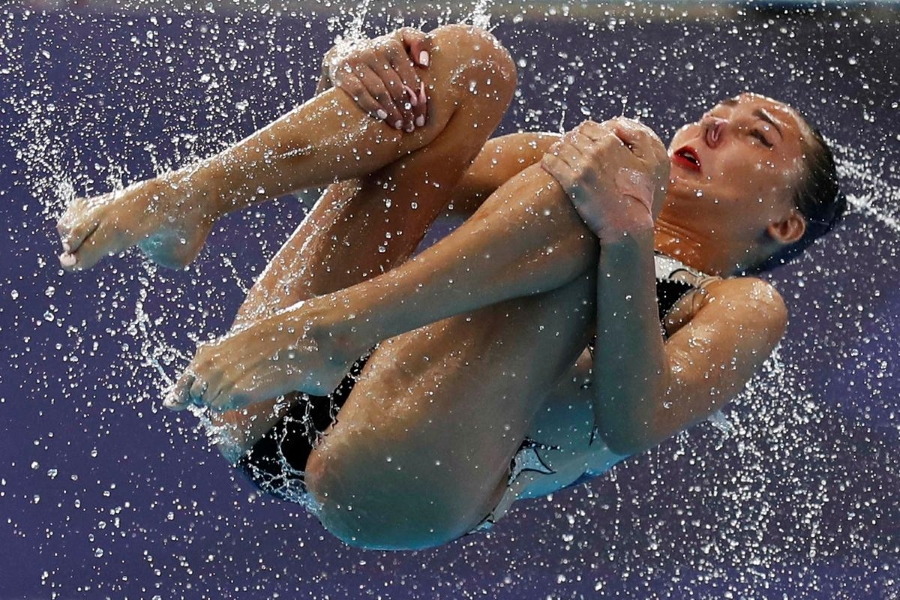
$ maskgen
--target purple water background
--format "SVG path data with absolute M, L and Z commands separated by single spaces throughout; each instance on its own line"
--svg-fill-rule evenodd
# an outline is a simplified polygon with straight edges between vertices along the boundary
M 856 209 L 839 233 L 815 247 L 807 258 L 770 276 L 788 300 L 792 320 L 777 368 L 726 412 L 738 430 L 729 436 L 706 424 L 616 468 L 592 484 L 517 506 L 493 532 L 414 554 L 376 552 L 345 548 L 300 509 L 258 497 L 207 445 L 193 418 L 160 410 L 157 374 L 140 357 L 164 344 L 189 353 L 193 336 L 223 333 L 248 286 L 304 214 L 306 204 L 287 198 L 223 221 L 196 266 L 185 272 L 153 272 L 134 253 L 81 275 L 63 275 L 56 265 L 57 241 L 45 207 L 58 204 L 58 185 L 70 181 L 78 194 L 104 192 L 114 164 L 126 182 L 152 175 L 157 163 L 178 164 L 191 155 L 206 155 L 263 125 L 313 93 L 319 58 L 349 19 L 276 15 L 28 13 L 0 11 L 0 210 L 4 232 L 0 250 L 0 598 L 595 598 L 896 598 L 900 592 L 898 549 L 900 530 L 897 393 L 898 233 L 889 223 Z M 835 142 L 845 165 L 847 191 L 896 216 L 900 74 L 896 15 L 836 10 L 792 18 L 756 13 L 735 20 L 531 19 L 495 18 L 496 32 L 520 62 L 520 93 L 500 131 L 568 129 L 584 119 L 637 114 L 665 137 L 717 100 L 747 89 L 784 99 L 811 116 Z M 138 307 L 147 315 L 151 337 L 135 325 Z M 371 17 L 368 32 L 384 31 L 384 19 Z

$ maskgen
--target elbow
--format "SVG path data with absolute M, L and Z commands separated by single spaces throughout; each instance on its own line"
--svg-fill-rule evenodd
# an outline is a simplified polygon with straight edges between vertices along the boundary
M 629 419 L 620 417 L 615 419 L 607 418 L 598 420 L 596 433 L 611 452 L 621 456 L 629 456 L 638 454 L 656 445 L 652 433 L 655 429 L 654 424 L 648 421 L 639 421 L 633 418 Z
M 657 378 L 658 387 L 638 401 L 627 402 L 620 400 L 606 403 L 600 402 L 596 405 L 600 410 L 595 413 L 596 431 L 610 451 L 621 456 L 628 456 L 641 453 L 657 445 L 668 437 L 670 414 L 661 408 L 667 405 L 666 399 L 670 392 L 669 387 L 670 376 Z M 631 406 L 634 410 L 624 410 L 625 406 Z

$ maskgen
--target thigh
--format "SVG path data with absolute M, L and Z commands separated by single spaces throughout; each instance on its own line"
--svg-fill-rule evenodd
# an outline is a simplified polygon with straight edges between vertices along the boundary
M 500 119 L 500 114 L 488 118 L 463 115 L 454 119 L 434 142 L 367 177 L 345 181 L 330 186 L 262 273 L 250 291 L 238 314 L 237 323 L 260 318 L 305 299 L 345 288 L 394 268 L 411 256 L 433 223 L 449 203 L 458 184 Z
M 552 292 L 501 303 L 467 315 L 452 318 L 384 342 L 374 353 L 334 427 L 310 457 L 307 473 L 308 487 L 320 505 L 322 522 L 339 537 L 371 547 L 412 547 L 433 545 L 454 539 L 477 525 L 493 508 L 506 486 L 511 460 L 522 443 L 546 395 L 577 358 L 589 338 L 593 317 L 594 277 L 590 273 Z
M 465 113 L 451 121 L 445 130 L 432 143 L 367 177 L 336 183 L 327 189 L 308 215 L 274 257 L 250 290 L 235 319 L 236 327 L 271 315 L 300 301 L 350 286 L 391 269 L 410 257 L 433 223 L 450 201 L 454 189 L 496 125 L 501 115 L 477 115 Z M 282 403 L 273 400 L 213 417 L 217 425 L 223 425 L 220 449 L 232 461 L 252 446 L 281 418 L 289 405 L 300 400 L 302 395 L 292 394 Z

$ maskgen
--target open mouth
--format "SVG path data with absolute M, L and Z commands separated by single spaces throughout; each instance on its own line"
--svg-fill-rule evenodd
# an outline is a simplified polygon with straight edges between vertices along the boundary
M 700 172 L 701 170 L 701 165 L 699 157 L 695 150 L 688 146 L 685 146 L 674 152 L 672 159 L 673 162 L 678 165 L 689 170 Z

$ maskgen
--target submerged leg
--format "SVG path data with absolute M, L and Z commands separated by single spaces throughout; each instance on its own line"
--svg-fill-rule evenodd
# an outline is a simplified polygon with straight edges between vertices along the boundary
M 317 96 L 236 145 L 205 161 L 101 197 L 75 200 L 67 209 L 58 225 L 64 250 L 60 261 L 68 269 L 87 269 L 105 256 L 138 244 L 154 260 L 168 266 L 183 266 L 198 254 L 214 221 L 223 214 L 294 190 L 365 176 L 433 142 L 457 112 L 466 97 L 476 95 L 504 104 L 503 84 L 514 80 L 514 67 L 507 54 L 490 35 L 468 26 L 446 26 L 434 32 L 432 67 L 421 72 L 431 98 L 427 125 L 413 133 L 404 133 L 369 117 L 343 92 L 335 88 Z M 480 81 L 483 85 L 472 88 L 471 83 Z

